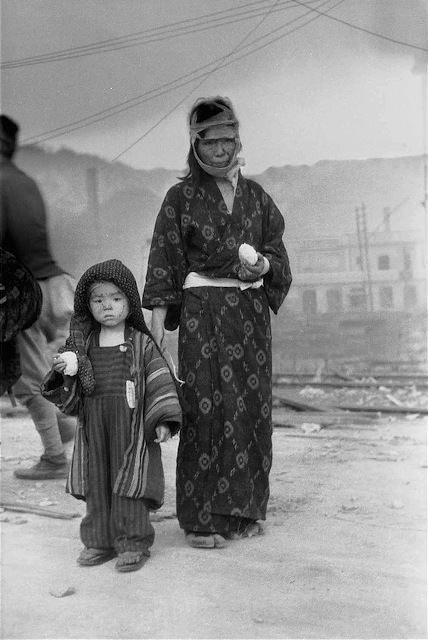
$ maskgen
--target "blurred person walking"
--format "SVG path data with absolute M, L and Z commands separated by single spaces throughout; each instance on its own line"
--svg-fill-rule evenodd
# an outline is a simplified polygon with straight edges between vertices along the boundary
M 74 281 L 56 262 L 51 252 L 45 204 L 36 182 L 14 164 L 13 158 L 17 148 L 19 125 L 3 113 L 0 117 L 0 244 L 3 249 L 11 253 L 29 269 L 39 284 L 43 295 L 42 311 L 37 321 L 29 328 L 17 334 L 22 376 L 13 387 L 13 394 L 28 410 L 41 439 L 44 451 L 39 461 L 29 468 L 18 468 L 14 473 L 16 477 L 31 480 L 43 480 L 67 477 L 68 465 L 64 444 L 74 438 L 76 419 L 64 415 L 41 395 L 40 385 L 45 374 L 50 367 L 50 343 L 62 341 L 68 330 L 69 320 L 73 311 Z

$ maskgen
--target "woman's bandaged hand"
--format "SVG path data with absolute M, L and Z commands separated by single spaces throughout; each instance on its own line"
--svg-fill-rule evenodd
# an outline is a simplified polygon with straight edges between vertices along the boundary
M 54 369 L 64 375 L 73 376 L 77 374 L 78 368 L 78 362 L 76 353 L 70 351 L 66 351 L 58 354 L 55 354 L 53 358 L 54 362 Z
M 238 253 L 241 263 L 239 271 L 239 278 L 244 281 L 254 281 L 259 279 L 268 272 L 270 266 L 269 262 L 262 254 L 258 252 L 250 245 L 244 243 L 239 248 Z
M 244 243 L 239 246 L 238 254 L 241 264 L 247 266 L 253 266 L 257 263 L 258 255 L 254 247 L 246 243 Z

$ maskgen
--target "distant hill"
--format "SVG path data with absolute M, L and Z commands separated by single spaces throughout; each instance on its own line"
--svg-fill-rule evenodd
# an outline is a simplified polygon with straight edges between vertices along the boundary
M 271 195 L 286 217 L 286 234 L 292 242 L 303 237 L 315 237 L 324 236 L 337 237 L 346 233 L 355 233 L 355 208 L 363 202 L 366 206 L 368 231 L 372 230 L 383 221 L 383 208 L 388 207 L 393 211 L 391 219 L 391 230 L 423 229 L 424 213 L 422 205 L 424 197 L 424 158 L 420 156 L 388 159 L 353 160 L 345 161 L 321 161 L 312 166 L 287 166 L 280 168 L 270 168 L 256 178 Z
M 182 174 L 182 170 L 155 169 L 147 171 L 134 169 L 122 163 L 109 163 L 97 157 L 64 149 L 54 152 L 33 146 L 22 148 L 17 155 L 17 164 L 37 180 L 48 206 L 55 254 L 59 262 L 77 276 L 90 264 L 97 260 L 115 256 L 124 260 L 134 271 L 141 282 L 145 272 L 145 261 L 156 215 L 166 191 Z M 311 166 L 287 166 L 269 169 L 254 178 L 269 192 L 286 218 L 286 243 L 292 257 L 294 247 L 300 240 L 310 237 L 330 236 L 337 237 L 355 230 L 355 207 L 366 204 L 369 231 L 382 222 L 383 208 L 388 206 L 392 210 L 391 229 L 423 229 L 423 156 L 383 159 L 336 161 L 323 161 Z M 92 168 L 96 168 L 98 209 L 94 208 L 88 188 L 88 170 Z

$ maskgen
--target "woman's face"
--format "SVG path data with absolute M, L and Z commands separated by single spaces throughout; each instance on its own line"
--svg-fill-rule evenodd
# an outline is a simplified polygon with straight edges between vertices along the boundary
M 233 130 L 230 126 L 216 126 L 207 129 L 203 139 L 198 139 L 196 148 L 200 158 L 205 164 L 220 168 L 228 166 L 234 154 L 236 146 L 235 134 Z

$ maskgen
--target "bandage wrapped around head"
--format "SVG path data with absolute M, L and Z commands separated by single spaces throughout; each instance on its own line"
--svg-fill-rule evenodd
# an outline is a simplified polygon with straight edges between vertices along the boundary
M 204 98 L 198 98 L 191 108 L 189 116 L 189 124 L 190 142 L 196 159 L 200 167 L 209 174 L 217 178 L 226 177 L 240 164 L 237 157 L 242 147 L 239 135 L 239 123 L 229 98 L 220 96 Z M 203 132 L 210 128 L 218 127 L 224 128 L 225 126 L 230 127 L 232 133 L 235 141 L 235 148 L 234 153 L 229 163 L 226 167 L 215 167 L 207 164 L 202 161 L 198 154 L 197 147 L 197 140 L 203 138 Z

